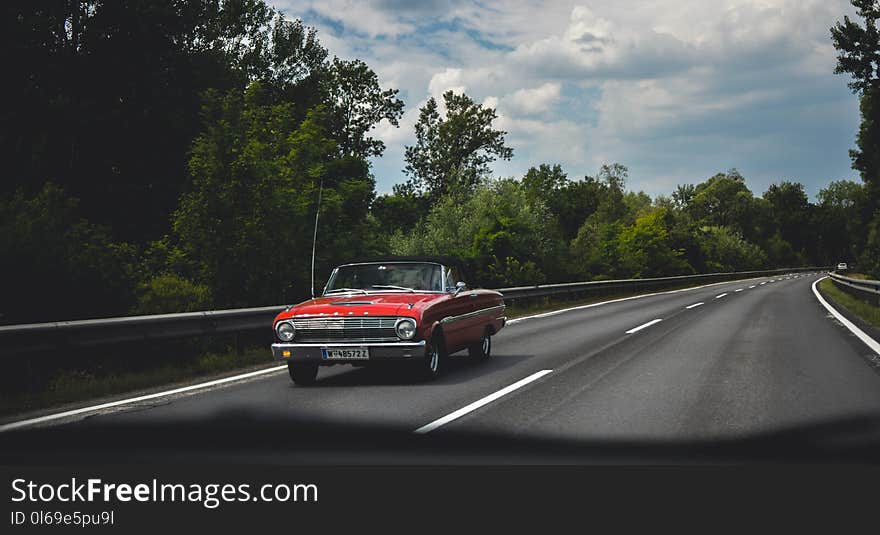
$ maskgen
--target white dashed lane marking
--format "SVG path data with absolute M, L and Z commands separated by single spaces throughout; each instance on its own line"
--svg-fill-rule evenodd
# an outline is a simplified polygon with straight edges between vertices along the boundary
M 637 327 L 631 329 L 625 332 L 627 334 L 632 334 L 646 328 L 651 326 L 662 321 L 662 319 L 655 319 L 653 320 L 648 322 Z

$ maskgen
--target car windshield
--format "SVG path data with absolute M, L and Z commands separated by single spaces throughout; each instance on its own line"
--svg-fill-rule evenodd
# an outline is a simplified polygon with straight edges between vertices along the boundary
M 379 292 L 442 291 L 442 266 L 434 263 L 402 262 L 393 262 L 389 263 L 372 263 L 345 265 L 334 270 L 326 287 L 325 294 L 353 291 Z
M 151 529 L 140 518 L 166 519 L 199 507 L 215 520 L 244 507 L 259 522 L 271 531 L 342 517 L 384 522 L 403 510 L 417 527 L 466 518 L 493 493 L 481 481 L 505 481 L 509 505 L 491 520 L 520 520 L 535 497 L 558 496 L 557 510 L 574 510 L 593 526 L 597 495 L 616 497 L 640 518 L 653 519 L 628 476 L 609 489 L 558 467 L 581 462 L 559 450 L 596 447 L 597 463 L 620 466 L 638 445 L 656 449 L 638 465 L 738 463 L 738 456 L 805 463 L 810 455 L 848 470 L 858 462 L 839 448 L 858 448 L 880 465 L 880 0 L 518 0 L 116 0 L 7 0 L 2 6 L 7 58 L 0 140 L 0 452 L 10 477 L 23 465 L 5 444 L 21 431 L 46 449 L 21 451 L 59 474 L 33 474 L 46 483 L 75 477 L 131 486 L 130 503 L 112 497 L 81 504 L 51 500 L 8 502 L 16 514 L 119 512 L 120 529 Z M 271 465 L 274 503 L 182 504 L 178 486 L 229 485 Z M 565 474 L 564 485 L 483 470 L 475 486 L 458 476 L 483 462 L 541 464 Z M 406 461 L 391 446 L 418 451 L 444 480 L 426 490 L 383 469 Z M 755 509 L 657 469 L 644 489 L 695 488 L 703 500 L 734 506 L 724 521 Z M 764 486 L 732 473 L 776 511 L 777 480 L 816 481 L 798 470 Z M 296 484 L 322 482 L 322 511 L 295 500 Z M 105 453 L 94 465 L 68 466 L 74 450 Z M 668 509 L 684 518 L 705 507 L 691 497 Z M 184 478 L 177 467 L 211 465 L 209 478 Z M 350 464 L 356 482 L 317 473 Z M 163 507 L 152 495 L 152 480 L 172 488 Z M 193 434 L 188 445 L 158 428 L 169 425 Z M 151 428 L 149 447 L 132 440 L 136 427 Z M 135 504 L 139 482 L 150 485 L 150 501 Z M 545 460 L 525 456 L 539 442 L 549 453 Z M 152 468 L 158 455 L 172 459 L 171 470 Z M 82 440 L 48 438 L 52 427 Z M 326 434 L 329 448 L 306 440 Z M 265 481 L 247 479 L 255 496 Z M 541 524 L 563 524 L 554 511 Z M 221 448 L 242 461 L 227 463 Z

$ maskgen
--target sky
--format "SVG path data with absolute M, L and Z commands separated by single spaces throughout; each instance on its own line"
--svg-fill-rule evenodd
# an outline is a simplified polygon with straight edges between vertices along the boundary
M 521 177 L 529 167 L 545 163 L 562 165 L 571 180 L 594 174 L 603 163 L 621 162 L 631 170 L 627 188 L 667 196 L 678 184 L 699 182 L 735 167 L 758 196 L 772 183 L 790 179 L 803 183 L 811 199 L 832 180 L 858 179 L 849 159 L 859 122 L 858 102 L 847 86 L 848 76 L 833 74 L 837 56 L 828 30 L 845 15 L 856 16 L 848 0 L 618 0 L 537 2 L 520 0 L 466 2 L 458 0 L 277 0 L 273 3 L 289 18 L 300 18 L 315 29 L 332 56 L 365 61 L 378 75 L 383 88 L 396 88 L 406 107 L 399 128 L 383 122 L 371 134 L 386 143 L 385 155 L 372 161 L 379 193 L 390 192 L 394 184 L 405 181 L 404 147 L 415 142 L 414 128 L 420 105 L 450 88 L 498 111 L 494 126 L 507 132 L 507 144 L 514 149 L 513 159 L 493 164 L 494 177 Z

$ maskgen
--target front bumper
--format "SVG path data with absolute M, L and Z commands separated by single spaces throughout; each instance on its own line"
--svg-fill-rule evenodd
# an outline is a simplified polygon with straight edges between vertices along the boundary
M 329 364 L 367 362 L 377 360 L 410 359 L 424 356 L 426 341 L 416 341 L 418 342 L 348 343 L 272 343 L 272 351 L 274 359 L 281 362 L 312 362 Z M 328 359 L 323 358 L 322 349 L 335 348 L 364 348 L 369 348 L 370 359 L 366 360 Z

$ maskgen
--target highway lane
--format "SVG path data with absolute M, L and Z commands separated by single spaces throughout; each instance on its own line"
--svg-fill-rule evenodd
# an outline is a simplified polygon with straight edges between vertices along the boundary
M 700 314 L 677 314 L 574 365 L 562 373 L 554 374 L 528 390 L 448 427 L 460 429 L 500 430 L 544 437 L 638 439 L 682 439 L 727 437 L 803 424 L 821 422 L 880 411 L 880 377 L 868 363 L 869 349 L 828 317 L 827 311 L 819 306 L 809 286 L 815 277 L 783 280 L 728 295 L 699 308 Z
M 165 421 L 170 418 L 188 418 L 196 420 L 224 411 L 269 415 L 275 417 L 287 415 L 304 421 L 365 422 L 414 428 L 507 386 L 539 370 L 563 364 L 623 335 L 622 324 L 637 325 L 654 318 L 653 314 L 664 314 L 694 299 L 709 298 L 730 285 L 724 284 L 695 290 L 628 300 L 526 320 L 509 325 L 494 339 L 493 357 L 489 362 L 475 365 L 464 355 L 453 356 L 446 374 L 434 383 L 414 384 L 405 372 L 391 369 L 354 369 L 345 365 L 321 369 L 318 386 L 307 388 L 293 386 L 285 373 L 175 400 L 147 403 L 131 416 L 139 421 Z M 127 415 L 121 415 L 119 420 L 129 420 Z
M 461 428 L 556 436 L 623 437 L 686 437 L 744 432 L 856 412 L 880 409 L 880 378 L 862 357 L 868 350 L 828 317 L 809 289 L 817 275 L 729 282 L 702 288 L 631 299 L 528 319 L 511 324 L 494 339 L 493 358 L 484 364 L 473 364 L 464 356 L 452 356 L 450 370 L 435 383 L 413 384 L 406 374 L 386 369 L 354 369 L 344 366 L 322 369 L 317 387 L 295 387 L 284 372 L 176 398 L 155 401 L 87 419 L 97 423 L 194 421 L 221 415 L 280 417 L 309 422 L 378 424 L 414 430 L 546 369 L 553 371 L 430 432 Z

